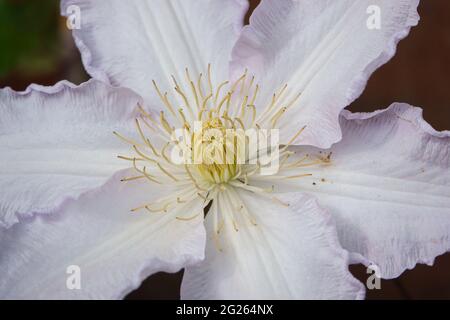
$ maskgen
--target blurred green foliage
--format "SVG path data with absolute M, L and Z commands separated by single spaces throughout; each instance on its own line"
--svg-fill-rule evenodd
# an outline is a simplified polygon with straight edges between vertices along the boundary
M 52 68 L 57 54 L 58 46 L 59 0 L 0 0 L 0 78 L 4 77 L 9 73 L 14 71 L 27 74 L 31 74 L 37 72 L 44 72 Z

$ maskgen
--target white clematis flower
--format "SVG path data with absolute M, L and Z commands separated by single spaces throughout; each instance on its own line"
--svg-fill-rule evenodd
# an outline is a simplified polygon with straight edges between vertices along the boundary
M 349 262 L 377 263 L 383 277 L 392 278 L 419 262 L 432 263 L 433 258 L 449 249 L 450 216 L 450 133 L 433 131 L 422 119 L 419 109 L 397 103 L 384 111 L 368 114 L 338 113 L 360 94 L 371 72 L 394 55 L 396 43 L 418 22 L 417 1 L 263 1 L 253 14 L 249 26 L 242 27 L 247 1 L 119 1 L 62 0 L 63 14 L 71 4 L 81 7 L 82 28 L 73 32 L 87 69 L 95 79 L 131 89 L 115 88 L 94 79 L 78 87 L 62 82 L 51 88 L 33 87 L 20 94 L 4 88 L 0 93 L 0 147 L 2 151 L 0 211 L 0 296 L 10 298 L 121 298 L 150 274 L 160 271 L 172 272 L 185 268 L 181 298 L 364 298 L 364 287 L 348 273 Z M 176 164 L 168 151 L 177 145 L 172 135 L 175 128 L 193 129 L 198 119 L 204 127 L 221 131 L 232 128 L 280 128 L 282 144 L 276 157 L 280 169 L 273 175 L 262 174 L 262 166 L 236 162 L 223 164 L 201 153 L 204 164 Z M 381 30 L 366 28 L 367 7 L 375 2 L 383 13 Z M 69 290 L 66 285 L 67 267 L 73 265 L 81 267 L 81 289 Z M 231 146 L 222 140 L 216 145 L 228 155 Z M 189 130 L 188 139 L 196 135 Z

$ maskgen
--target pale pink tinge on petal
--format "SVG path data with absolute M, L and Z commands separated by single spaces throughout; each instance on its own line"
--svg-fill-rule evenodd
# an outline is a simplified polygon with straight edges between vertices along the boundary
M 248 0 L 231 0 L 227 1 L 217 0 L 190 1 L 178 0 L 133 0 L 129 1 L 115 0 L 104 1 L 88 0 L 62 0 L 61 5 L 61 13 L 65 16 L 69 16 L 68 9 L 72 6 L 79 6 L 81 17 L 81 28 L 73 30 L 74 39 L 81 53 L 84 65 L 88 73 L 95 78 L 120 86 L 131 88 L 142 96 L 148 104 L 158 110 L 163 109 L 151 81 L 156 80 L 162 91 L 170 91 L 174 86 L 170 75 L 174 76 L 180 81 L 185 78 L 185 68 L 188 68 L 194 82 L 201 72 L 205 77 L 210 63 L 213 85 L 228 79 L 232 48 L 239 35 L 244 23 L 244 16 L 248 9 Z
M 181 299 L 363 299 L 365 292 L 363 285 L 353 278 L 348 269 L 349 259 L 348 253 L 340 247 L 336 232 L 329 215 L 319 207 L 313 198 L 299 193 L 291 193 L 279 196 L 284 203 L 289 203 L 289 207 L 247 191 L 239 192 L 240 199 L 254 220 L 255 226 L 239 209 L 239 204 L 235 202 L 228 202 L 226 191 L 214 199 L 206 221 L 208 236 L 205 260 L 199 264 L 186 268 L 181 290 Z M 225 215 L 234 215 L 236 224 L 225 223 L 218 236 L 214 226 L 214 219 L 216 214 Z
M 0 159 L 0 227 L 10 227 L 23 217 L 41 213 L 46 214 L 53 212 L 69 199 L 75 199 L 87 191 L 101 186 L 116 172 L 130 166 L 118 159 L 117 155 L 128 151 L 129 147 L 112 134 L 114 129 L 126 134 L 134 131 L 132 119 L 136 105 L 141 99 L 128 89 L 116 89 L 96 81 L 92 80 L 79 86 L 75 86 L 66 82 L 59 83 L 52 87 L 32 86 L 24 92 L 15 92 L 8 88 L 0 90 L 0 149 L 2 155 Z
M 51 215 L 37 215 L 0 233 L 0 297 L 4 299 L 120 299 L 137 287 L 151 274 L 162 271 L 175 272 L 186 266 L 197 263 L 203 259 L 206 237 L 202 219 L 183 221 L 176 219 L 176 215 L 193 214 L 203 211 L 203 200 L 199 199 L 178 206 L 165 213 L 149 213 L 145 211 L 130 213 L 131 209 L 174 191 L 156 184 L 151 184 L 146 181 L 119 182 L 122 175 L 115 175 L 108 183 L 99 189 L 85 194 L 75 201 L 70 201 L 60 210 Z
M 354 254 L 357 259 L 367 264 L 371 262 L 379 266 L 382 278 L 397 278 L 405 269 L 411 269 L 418 263 L 433 264 L 435 257 L 450 250 L 450 131 L 438 132 L 422 119 L 422 109 L 403 104 L 397 103 L 387 109 L 371 113 L 353 113 L 346 111 L 341 116 L 343 140 L 325 152 L 332 151 L 331 164 L 327 166 L 307 169 L 313 176 L 296 182 L 298 187 L 316 196 L 320 204 L 327 208 L 334 218 L 342 246 Z M 311 154 L 318 151 L 310 150 Z
M 286 107 L 294 101 L 277 124 L 281 131 L 281 141 L 287 142 L 301 128 L 306 125 L 306 129 L 295 143 L 326 148 L 341 139 L 338 117 L 341 110 L 346 107 L 361 94 L 370 75 L 395 54 L 397 42 L 407 35 L 411 27 L 417 25 L 419 18 L 417 11 L 419 0 L 357 0 L 330 1 L 324 0 L 288 0 L 284 1 L 272 0 L 263 0 L 251 16 L 249 25 L 245 27 L 233 50 L 232 71 L 235 76 L 247 67 L 250 73 L 255 74 L 261 86 L 261 94 L 255 106 L 261 110 L 271 101 L 273 93 L 278 92 L 286 83 L 288 87 L 280 103 L 280 107 Z M 379 28 L 372 20 L 377 12 L 380 13 Z M 301 93 L 297 100 L 294 98 Z

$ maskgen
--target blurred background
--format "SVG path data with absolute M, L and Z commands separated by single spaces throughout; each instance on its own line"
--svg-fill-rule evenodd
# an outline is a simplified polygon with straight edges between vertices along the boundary
M 399 44 L 397 54 L 391 61 L 376 72 L 369 81 L 368 85 L 362 96 L 349 107 L 352 111 L 372 111 L 387 107 L 394 101 L 406 102 L 423 108 L 425 119 L 437 130 L 450 129 L 450 0 L 423 0 L 419 8 L 421 19 L 419 27 L 412 29 L 410 36 Z M 0 0 L 0 87 L 9 86 L 16 90 L 24 90 L 31 82 L 49 86 L 63 79 L 79 84 L 90 78 L 83 69 L 78 51 L 74 45 L 64 19 L 59 16 L 59 0 Z M 367 299 L 450 299 L 450 253 L 437 258 L 434 267 L 420 265 L 396 279 L 382 282 L 380 290 L 367 290 Z M 158 274 L 151 277 L 137 290 L 129 295 L 128 299 L 175 299 L 179 297 L 179 289 L 182 273 L 174 274 Z M 364 266 L 352 266 L 350 271 L 365 284 L 368 275 Z M 259 0 L 251 0 L 251 7 L 246 19 L 259 2 Z

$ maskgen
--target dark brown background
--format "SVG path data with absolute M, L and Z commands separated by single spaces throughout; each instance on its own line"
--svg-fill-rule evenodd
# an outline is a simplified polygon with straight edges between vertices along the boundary
M 435 128 L 439 130 L 450 129 L 450 0 L 422 0 L 419 10 L 421 21 L 419 26 L 413 29 L 409 37 L 400 42 L 396 56 L 372 76 L 363 95 L 349 107 L 354 111 L 371 111 L 389 106 L 393 101 L 406 102 L 424 109 L 425 119 Z M 51 85 L 60 80 L 66 79 L 79 84 L 88 78 L 82 68 L 79 55 L 73 44 L 68 31 L 64 26 L 64 20 L 58 17 L 58 0 L 42 0 L 35 3 L 46 3 L 45 7 L 53 19 L 44 26 L 50 30 L 58 30 L 54 37 L 43 37 L 35 54 L 46 58 L 34 63 L 33 68 L 27 68 L 24 62 L 15 62 L 5 75 L 0 73 L 0 87 L 9 86 L 17 90 L 22 90 L 31 83 Z M 450 299 L 450 253 L 437 258 L 435 265 L 431 267 L 420 265 L 411 271 L 407 271 L 398 279 L 382 282 L 382 289 L 366 291 L 368 299 Z M 163 274 L 154 275 L 145 282 L 140 289 L 130 294 L 128 299 L 178 298 L 181 273 L 175 275 Z M 29 42 L 21 32 L 27 33 L 27 26 L 33 20 L 25 19 L 20 22 L 22 28 L 12 28 L 9 32 L 17 32 L 14 38 Z M 352 266 L 351 271 L 364 283 L 368 277 L 363 266 Z M 19 12 L 26 1 L 20 0 L 0 0 L 0 5 L 13 4 Z M 260 0 L 251 0 L 251 11 Z M 0 44 L 4 49 L 9 43 L 0 39 Z

